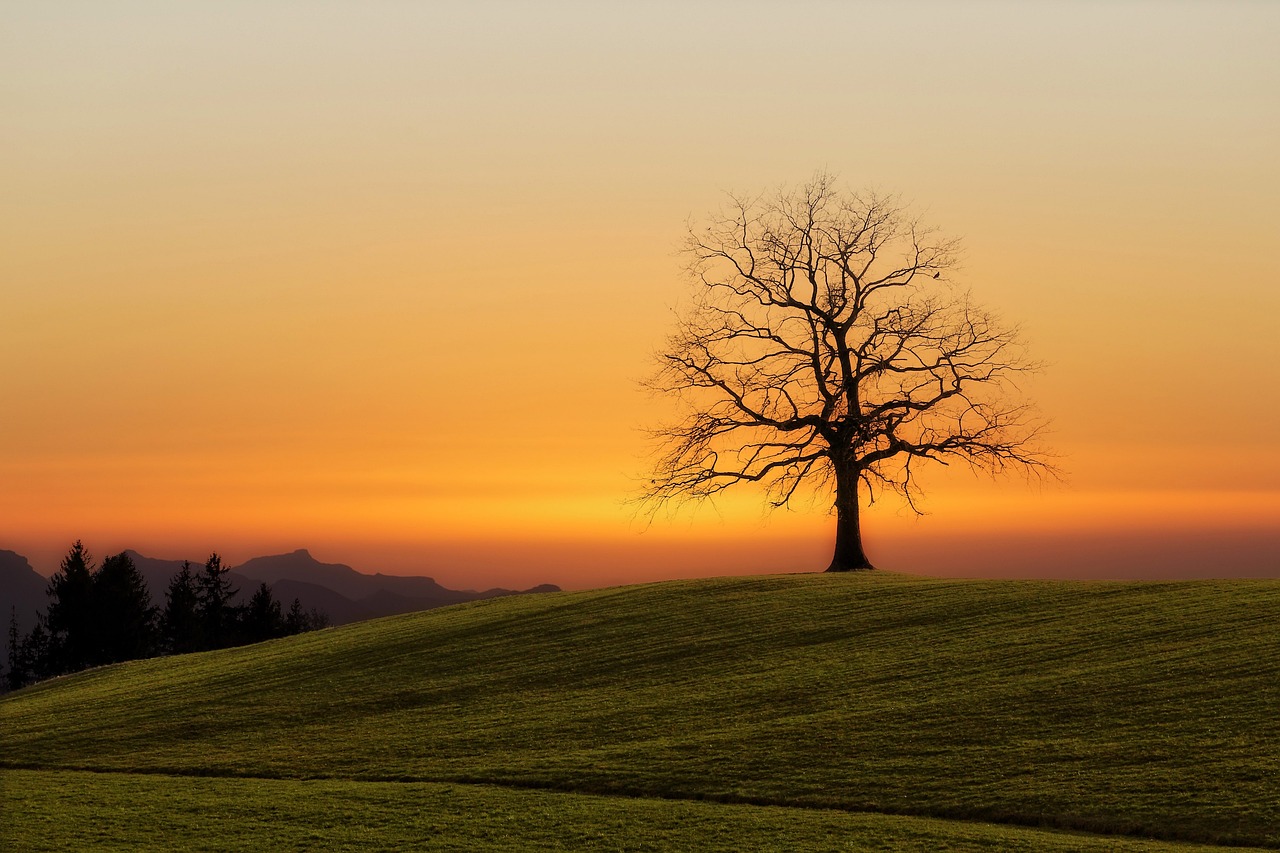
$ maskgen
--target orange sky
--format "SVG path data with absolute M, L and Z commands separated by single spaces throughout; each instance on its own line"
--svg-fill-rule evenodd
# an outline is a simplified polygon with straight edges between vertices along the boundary
M 666 406 L 636 390 L 686 288 L 675 252 L 685 222 L 717 206 L 724 190 L 760 191 L 828 168 L 850 184 L 898 191 L 967 246 L 962 281 L 1022 329 L 1048 370 L 1030 390 L 1050 418 L 1068 482 L 1036 488 L 939 472 L 921 521 L 884 505 L 867 517 L 870 554 L 884 567 L 926 572 L 1118 575 L 1280 573 L 1280 253 L 1280 5 L 1264 3 L 524 4 L 343 3 L 29 4 L 8 11 L 0 37 L 0 402 L 0 546 L 29 555 L 46 572 L 75 537 L 100 554 L 130 546 L 159 557 L 247 556 L 309 547 L 318 558 L 373 571 L 426 572 L 455 587 L 553 582 L 572 587 L 699 574 L 822 568 L 833 524 L 821 507 L 764 518 L 752 493 L 642 529 L 625 500 L 645 464 L 642 432 Z

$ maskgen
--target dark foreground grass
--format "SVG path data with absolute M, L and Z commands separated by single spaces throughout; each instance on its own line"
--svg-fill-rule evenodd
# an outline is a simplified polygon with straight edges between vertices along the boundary
M 735 803 L 791 805 L 989 821 L 1175 839 L 1280 847 L 1280 583 L 1269 581 L 1128 584 L 942 581 L 869 574 L 723 579 L 505 599 L 369 622 L 242 649 L 122 665 L 63 679 L 0 699 L 0 766 L 154 772 L 291 779 L 499 783 L 509 786 Z
M 1194 853 L 1225 848 L 1137 839 L 1120 839 L 989 824 L 831 811 L 596 796 L 471 785 L 203 778 L 54 771 L 0 771 L 0 839 L 11 853 L 78 850 L 159 851 L 183 850 L 242 851 L 321 849 L 399 849 L 523 851 L 537 850 L 714 851 L 775 850 L 906 851 L 967 853 L 1033 851 L 1042 853 Z

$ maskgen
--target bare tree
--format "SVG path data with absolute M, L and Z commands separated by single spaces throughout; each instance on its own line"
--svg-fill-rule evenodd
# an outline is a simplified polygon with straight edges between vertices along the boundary
M 891 197 L 843 191 L 822 173 L 802 187 L 759 199 L 733 197 L 727 209 L 691 229 L 684 249 L 696 290 L 692 304 L 681 316 L 648 384 L 653 391 L 680 396 L 688 409 L 683 420 L 653 430 L 662 450 L 642 498 L 650 513 L 673 502 L 706 499 L 742 482 L 762 484 L 773 506 L 786 506 L 802 492 L 831 495 L 837 522 L 834 556 L 828 571 L 871 569 L 861 538 L 859 507 L 888 489 L 918 512 L 917 472 L 922 463 L 959 460 L 990 473 L 1053 471 L 1036 442 L 1042 427 L 1015 387 L 1018 375 L 1033 369 L 1017 334 L 948 281 L 959 244 L 917 224 Z

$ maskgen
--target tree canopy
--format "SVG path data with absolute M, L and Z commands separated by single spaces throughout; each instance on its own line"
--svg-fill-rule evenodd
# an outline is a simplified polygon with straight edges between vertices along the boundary
M 684 418 L 654 429 L 660 450 L 642 497 L 652 512 L 673 502 L 708 499 L 744 482 L 763 485 L 772 506 L 784 506 L 808 489 L 830 495 L 838 526 L 831 571 L 872 568 L 862 545 L 859 513 L 863 500 L 873 501 L 883 492 L 897 493 L 917 512 L 922 464 L 960 461 L 988 473 L 1053 471 L 1039 440 L 1044 425 L 1020 393 L 1019 378 L 1035 368 L 1017 332 L 952 282 L 960 244 L 919 223 L 892 196 L 842 190 L 830 176 L 821 174 L 805 185 L 756 198 L 733 196 L 724 210 L 690 227 L 684 249 L 694 293 L 661 354 L 648 388 L 683 401 Z

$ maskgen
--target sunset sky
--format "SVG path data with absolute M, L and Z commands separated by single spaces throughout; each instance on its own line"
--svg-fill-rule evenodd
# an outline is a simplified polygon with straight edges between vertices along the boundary
M 759 192 L 830 170 L 850 186 L 895 192 L 966 249 L 960 281 L 1022 331 L 1046 369 L 1028 389 L 1051 421 L 1064 483 L 991 482 L 946 469 L 930 473 L 925 518 L 886 502 L 865 518 L 868 553 L 885 569 L 937 574 L 1109 577 L 1280 575 L 1280 3 L 963 3 L 35 2 L 6 4 L 0 44 L 0 544 L 49 573 L 76 537 L 99 555 L 131 547 L 155 557 L 201 559 L 216 549 L 230 562 L 306 547 L 319 559 L 373 571 L 429 574 L 454 588 L 553 582 L 569 588 L 686 576 L 821 569 L 829 558 L 833 521 L 822 504 L 766 515 L 755 492 L 644 525 L 627 502 L 647 464 L 645 433 L 671 406 L 638 390 L 688 288 L 677 251 L 685 226 L 720 205 L 725 191 Z

